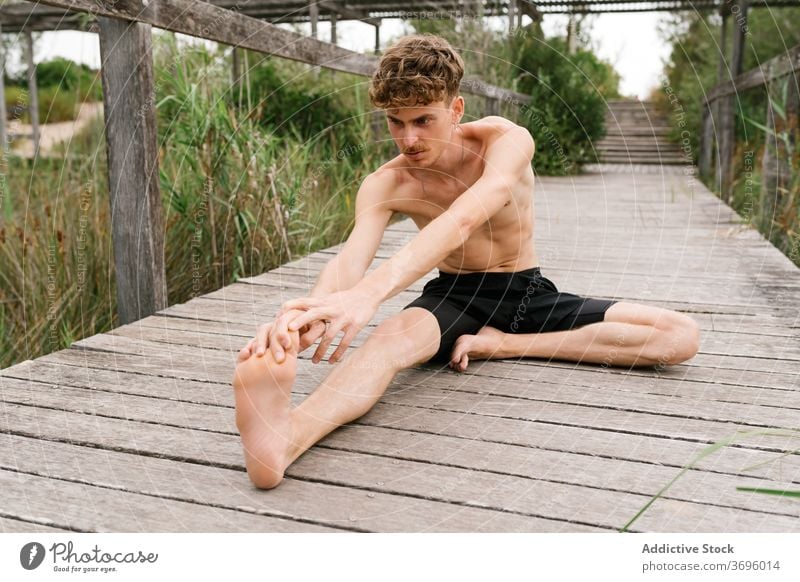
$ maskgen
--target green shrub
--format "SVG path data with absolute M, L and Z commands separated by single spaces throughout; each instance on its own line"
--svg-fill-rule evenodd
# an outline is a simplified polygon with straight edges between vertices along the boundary
M 57 58 L 37 64 L 36 71 L 39 106 L 39 118 L 41 123 L 52 123 L 73 120 L 77 114 L 81 102 L 102 100 L 102 89 L 99 74 L 85 65 L 80 65 L 66 58 Z M 30 123 L 27 75 L 22 74 L 9 80 L 5 96 L 7 115 L 9 119 L 18 119 L 24 123 Z
M 611 67 L 589 52 L 582 50 L 573 55 L 567 55 L 566 42 L 561 38 L 545 39 L 538 28 L 531 25 L 529 34 L 515 35 L 516 51 L 515 61 L 518 65 L 518 89 L 531 96 L 530 104 L 523 107 L 520 122 L 527 126 L 537 143 L 537 150 L 533 164 L 538 174 L 563 175 L 578 173 L 581 162 L 597 162 L 592 144 L 605 135 L 604 121 L 607 97 L 617 97 L 618 77 Z

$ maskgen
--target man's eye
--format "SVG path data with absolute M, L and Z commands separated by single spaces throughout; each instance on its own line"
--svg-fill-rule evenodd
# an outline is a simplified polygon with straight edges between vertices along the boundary
M 418 124 L 423 125 L 427 125 L 429 121 L 429 119 L 427 118 L 425 118 L 418 121 Z
M 401 125 L 401 122 L 398 120 L 393 120 L 393 119 L 389 122 L 393 125 Z

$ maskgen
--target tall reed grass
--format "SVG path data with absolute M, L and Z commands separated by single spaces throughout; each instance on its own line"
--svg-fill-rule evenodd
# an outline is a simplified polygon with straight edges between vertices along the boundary
M 159 135 L 160 181 L 165 221 L 165 250 L 169 303 L 181 302 L 326 246 L 340 242 L 350 230 L 355 193 L 363 177 L 386 160 L 392 144 L 375 141 L 370 128 L 364 81 L 343 75 L 312 76 L 309 68 L 293 63 L 285 78 L 295 92 L 324 85 L 342 109 L 354 113 L 308 139 L 263 123 L 256 114 L 259 106 L 270 107 L 269 98 L 250 86 L 250 101 L 239 104 L 231 89 L 229 53 L 197 46 L 178 47 L 172 35 L 164 34 L 155 39 L 156 101 Z M 59 157 L 31 161 L 5 157 L 0 245 L 0 368 L 71 345 L 74 340 L 113 328 L 117 321 L 103 122 L 99 120 L 61 149 Z M 293 112 L 286 111 L 281 118 L 289 119 Z M 259 59 L 249 54 L 251 64 Z

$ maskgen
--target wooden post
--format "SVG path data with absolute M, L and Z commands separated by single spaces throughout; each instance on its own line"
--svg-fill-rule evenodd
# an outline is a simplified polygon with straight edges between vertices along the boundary
M 724 142 L 725 135 L 722 129 L 723 120 L 729 116 L 730 102 L 728 97 L 721 97 L 716 102 L 716 113 L 713 117 L 716 136 L 715 185 L 722 198 L 723 195 L 723 177 L 727 148 Z M 720 58 L 718 62 L 718 76 L 717 80 L 718 84 L 722 83 L 726 80 L 728 45 L 727 39 L 728 37 L 728 14 L 725 6 L 721 10 L 722 22 L 720 32 Z
M 330 16 L 331 29 L 330 32 L 330 43 L 336 45 L 337 43 L 337 12 L 332 12 Z
M 374 54 L 378 55 L 380 52 L 380 26 L 382 20 L 378 19 L 375 25 L 375 43 Z
M 568 25 L 567 44 L 568 54 L 573 55 L 577 52 L 577 28 L 576 17 L 574 13 L 569 15 Z
M 0 27 L 0 155 L 8 149 L 6 120 L 7 114 L 5 103 L 4 70 L 5 70 L 5 53 L 2 42 L 2 30 Z
M 513 33 L 515 21 L 515 9 L 517 9 L 516 0 L 508 0 L 508 30 L 509 34 Z
M 28 79 L 29 116 L 31 121 L 34 158 L 38 155 L 40 140 L 38 93 L 35 70 L 32 31 L 26 29 L 25 33 L 26 39 L 26 55 Z
M 151 25 L 98 16 L 107 149 L 112 231 L 120 324 L 127 324 L 167 307 L 166 280 L 164 262 L 164 232 L 159 181 L 151 35 Z
M 735 114 L 738 109 L 736 95 L 734 94 L 721 98 L 722 104 L 720 115 L 720 198 L 726 202 L 730 202 L 732 198 L 733 166 L 733 158 L 735 147 Z M 733 31 L 733 44 L 730 65 L 730 78 L 732 82 L 742 71 L 742 67 L 747 7 L 746 0 L 734 0 L 731 10 L 731 23 Z
M 700 140 L 700 150 L 698 158 L 698 167 L 701 178 L 706 179 L 710 176 L 713 147 L 713 131 L 714 127 L 713 110 L 715 103 L 710 103 L 702 106 L 702 124 Z
M 317 39 L 318 35 L 317 28 L 319 16 L 319 8 L 316 0 L 310 0 L 309 5 L 309 12 L 311 27 L 311 34 L 312 38 Z
M 774 226 L 775 214 L 777 209 L 784 207 L 787 198 L 790 194 L 792 174 L 792 161 L 800 131 L 800 92 L 795 72 L 784 79 L 773 81 L 772 88 L 767 84 L 768 103 L 766 125 L 771 131 L 766 134 L 761 167 L 762 185 L 761 200 L 761 223 L 762 231 L 771 232 Z M 781 104 L 784 108 L 785 117 L 778 116 L 772 104 L 775 97 L 782 101 L 782 84 L 786 83 L 786 102 Z M 780 137 L 784 133 L 788 138 L 788 147 Z M 771 75 L 771 70 L 766 74 L 768 79 Z
M 735 0 L 731 8 L 732 12 L 733 30 L 733 41 L 731 61 L 732 74 L 734 78 L 743 73 L 743 60 L 745 39 L 747 28 L 747 17 L 749 5 L 748 0 Z

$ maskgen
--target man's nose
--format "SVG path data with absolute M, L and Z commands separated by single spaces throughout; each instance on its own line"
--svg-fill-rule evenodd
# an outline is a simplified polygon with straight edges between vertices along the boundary
M 419 140 L 419 136 L 412 130 L 406 130 L 402 136 L 401 141 L 404 147 L 408 149 L 415 145 Z

